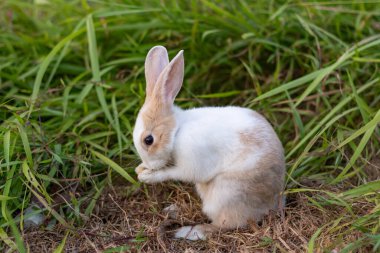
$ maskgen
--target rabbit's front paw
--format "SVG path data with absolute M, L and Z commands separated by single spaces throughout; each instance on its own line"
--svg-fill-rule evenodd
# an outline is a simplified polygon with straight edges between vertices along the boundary
M 148 170 L 147 169 L 144 165 L 143 163 L 141 164 L 138 166 L 137 166 L 135 170 L 136 174 L 138 174 L 138 175 L 144 171 L 144 170 Z
M 139 181 L 146 183 L 153 183 L 157 181 L 156 179 L 155 181 L 155 174 L 153 170 L 146 169 L 144 170 L 139 173 L 138 172 L 138 177 Z

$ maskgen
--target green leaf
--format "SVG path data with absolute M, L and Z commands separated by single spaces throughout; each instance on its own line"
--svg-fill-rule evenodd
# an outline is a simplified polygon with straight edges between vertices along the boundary
M 32 171 L 30 169 L 25 159 L 22 165 L 22 171 L 27 181 L 35 188 L 41 193 L 44 193 L 45 191 L 34 175 Z
M 319 235 L 322 231 L 323 227 L 320 227 L 312 236 L 308 243 L 308 253 L 314 253 L 315 251 L 315 241 L 318 237 Z
M 369 194 L 379 194 L 380 186 L 380 180 L 375 181 L 369 182 L 368 183 L 361 185 L 349 190 L 339 194 L 339 196 L 345 198 L 345 199 L 349 199 L 357 197 L 365 196 Z
M 6 232 L 0 227 L 0 239 L 12 249 L 15 250 L 17 249 L 17 245 L 13 242 Z
M 292 156 L 297 150 L 303 146 L 305 142 L 311 138 L 324 126 L 330 122 L 331 124 L 331 120 L 337 112 L 338 112 L 355 97 L 351 94 L 345 98 L 340 100 L 340 101 L 333 109 L 329 111 L 325 117 L 323 119 L 319 120 L 318 124 L 312 129 L 310 130 L 304 129 L 307 133 L 297 145 L 287 152 L 286 158 L 288 158 Z M 379 78 L 376 78 L 376 79 L 368 81 L 366 84 L 359 88 L 357 92 L 358 92 L 359 95 L 362 91 L 363 92 L 375 84 L 379 81 Z
M 72 33 L 60 41 L 46 57 L 41 64 L 37 73 L 37 74 L 36 78 L 34 82 L 33 91 L 30 100 L 31 103 L 29 109 L 28 116 L 29 118 L 34 108 L 34 104 L 35 104 L 37 99 L 44 75 L 48 67 L 57 53 L 69 42 L 76 37 L 85 32 L 85 28 L 79 30 Z
M 92 153 L 106 164 L 116 171 L 118 173 L 128 181 L 135 185 L 139 184 L 126 172 L 126 171 L 113 161 L 111 160 L 107 157 L 93 150 L 91 150 Z
M 30 166 L 33 167 L 33 162 L 32 153 L 31 151 L 29 142 L 27 134 L 25 130 L 22 126 L 21 124 L 18 124 L 19 133 L 23 144 L 25 154 L 26 154 L 27 159 Z
M 377 125 L 378 124 L 373 124 L 373 125 L 369 127 L 366 131 L 359 144 L 355 149 L 354 152 L 349 161 L 345 167 L 341 172 L 331 183 L 334 184 L 341 181 L 346 178 L 346 174 L 351 167 L 353 166 L 367 144 L 373 133 Z M 375 120 L 379 122 L 380 116 L 380 109 L 375 116 Z M 371 120 L 372 121 L 367 124 L 369 124 L 373 121 Z
M 336 150 L 342 148 L 343 146 L 357 138 L 359 136 L 366 132 L 375 126 L 380 123 L 380 110 L 379 110 L 371 121 L 370 121 L 365 125 L 356 131 L 345 140 L 338 145 L 335 149 Z
M 241 93 L 241 91 L 235 90 L 231 91 L 218 93 L 215 93 L 202 95 L 198 95 L 197 98 L 222 98 L 229 97 L 237 95 Z
M 10 131 L 7 131 L 4 135 L 3 143 L 4 155 L 5 160 L 7 164 L 8 169 L 9 169 L 10 157 Z
M 122 153 L 122 144 L 123 146 L 122 139 L 122 135 L 123 135 L 121 130 L 120 127 L 119 119 L 119 115 L 116 103 L 116 98 L 115 93 L 112 97 L 112 106 L 114 118 L 116 133 L 117 131 L 117 137 L 118 141 L 119 151 L 120 157 Z
M 352 57 L 355 53 L 366 50 L 367 49 L 371 47 L 376 46 L 380 43 L 380 35 L 376 35 L 361 41 L 356 45 L 349 49 L 344 53 L 342 55 L 335 63 L 322 70 L 316 77 L 313 81 L 306 89 L 298 99 L 295 105 L 296 107 L 315 89 L 326 76 L 343 64 Z
M 316 71 L 301 77 L 295 80 L 293 80 L 269 91 L 259 96 L 252 101 L 252 103 L 260 101 L 271 97 L 284 92 L 298 87 L 314 79 L 322 73 L 325 69 L 326 68 L 319 70 Z
M 0 195 L 0 201 L 14 199 L 14 197 L 4 196 L 6 195 Z
M 69 230 L 68 229 L 63 239 L 59 245 L 53 252 L 54 253 L 60 253 L 64 252 L 64 247 L 66 243 L 67 238 L 69 234 Z
M 8 222 L 12 232 L 13 236 L 15 240 L 17 251 L 21 253 L 26 253 L 26 250 L 23 239 L 17 226 L 13 218 L 9 212 L 7 208 L 6 211 L 6 218 Z M 0 231 L 1 233 L 3 230 Z
M 73 227 L 69 224 L 66 221 L 58 212 L 54 210 L 44 198 L 37 192 L 27 185 L 27 186 L 29 189 L 42 205 L 52 214 L 54 218 L 67 228 L 69 228 L 73 229 Z
M 92 15 L 88 15 L 86 20 L 87 28 L 87 34 L 89 46 L 89 52 L 91 64 L 91 68 L 93 77 L 93 81 L 97 84 L 101 82 L 101 76 L 100 72 L 98 55 L 97 48 L 96 38 L 94 25 L 93 22 Z M 98 85 L 96 85 L 95 89 L 100 103 L 103 111 L 111 125 L 117 130 L 107 105 L 104 92 L 102 87 Z M 88 90 L 92 87 L 88 86 Z
M 6 181 L 3 190 L 3 195 L 5 196 L 9 196 L 10 191 L 12 184 L 15 170 L 17 166 L 15 165 L 13 165 L 11 169 L 7 171 L 6 176 Z M 1 199 L 1 207 L 2 215 L 8 222 L 7 213 L 7 199 L 3 199 L 2 201 Z

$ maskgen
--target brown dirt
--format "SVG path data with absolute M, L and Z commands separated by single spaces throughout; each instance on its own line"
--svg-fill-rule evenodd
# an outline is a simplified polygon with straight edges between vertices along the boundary
M 367 163 L 363 170 L 366 175 L 368 179 L 368 181 L 371 181 L 380 180 L 380 157 L 376 157 L 376 156 L 369 161 Z
M 309 240 L 318 229 L 325 224 L 343 215 L 344 208 L 319 209 L 309 204 L 310 193 L 299 193 L 288 196 L 287 205 L 285 212 L 278 214 L 271 213 L 258 225 L 252 222 L 248 228 L 213 235 L 209 240 L 196 242 L 174 239 L 170 236 L 174 228 L 183 225 L 191 225 L 208 221 L 201 211 L 201 206 L 192 186 L 173 183 L 150 186 L 143 186 L 131 194 L 127 194 L 126 186 L 120 186 L 107 189 L 102 195 L 95 208 L 94 213 L 85 224 L 69 233 L 65 248 L 65 252 L 111 252 L 306 252 Z M 54 228 L 54 232 L 41 229 L 27 232 L 24 238 L 31 252 L 50 252 L 57 247 L 62 240 L 67 229 L 58 225 Z M 180 212 L 175 221 L 171 219 L 161 210 L 174 203 L 179 207 Z M 316 242 L 317 246 L 330 246 L 334 242 L 334 237 L 325 237 L 320 241 Z M 361 235 L 352 233 L 348 239 L 353 241 Z M 124 250 L 109 250 L 119 246 L 125 246 Z

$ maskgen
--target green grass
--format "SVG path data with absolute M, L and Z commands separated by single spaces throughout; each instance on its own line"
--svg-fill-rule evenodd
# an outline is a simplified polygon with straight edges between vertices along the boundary
M 132 184 L 137 184 L 131 176 L 138 160 L 132 141 L 132 131 L 135 117 L 144 97 L 144 58 L 150 47 L 159 44 L 166 46 L 171 57 L 181 49 L 185 50 L 186 71 L 184 86 L 176 102 L 183 107 L 219 105 L 241 105 L 260 111 L 271 121 L 285 146 L 288 169 L 287 184 L 288 192 L 312 192 L 309 204 L 327 211 L 335 206 L 343 206 L 346 211 L 332 223 L 320 228 L 309 241 L 309 253 L 319 248 L 332 249 L 334 244 L 342 244 L 346 252 L 367 246 L 375 251 L 380 248 L 380 180 L 380 128 L 380 4 L 376 1 L 305 2 L 297 1 L 209 1 L 136 1 L 71 1 L 55 0 L 43 5 L 36 1 L 6 0 L 0 2 L 0 144 L 0 252 L 9 247 L 24 253 L 27 249 L 22 240 L 23 220 L 21 215 L 33 198 L 37 198 L 54 219 L 68 227 L 79 226 L 83 221 L 83 215 L 90 215 L 98 195 L 116 177 L 123 177 Z M 53 191 L 78 187 L 85 193 L 79 199 L 73 195 L 70 203 L 56 208 Z M 304 186 L 305 180 L 316 180 L 331 190 Z M 344 242 L 343 237 L 354 232 L 361 232 L 361 240 Z M 365 214 L 359 214 L 353 205 L 371 206 Z M 330 245 L 320 245 L 318 241 L 327 236 L 332 237 Z M 369 176 L 369 167 L 378 177 Z M 61 253 L 64 243 L 55 251 Z

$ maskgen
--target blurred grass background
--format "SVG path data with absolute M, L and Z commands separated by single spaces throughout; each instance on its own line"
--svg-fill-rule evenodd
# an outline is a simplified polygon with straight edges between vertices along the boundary
M 25 211 L 34 200 L 44 207 L 36 211 L 51 215 L 53 220 L 68 226 L 80 226 L 92 212 L 97 196 L 116 179 L 122 177 L 135 185 L 133 168 L 139 162 L 132 141 L 132 131 L 135 118 L 144 98 L 144 58 L 150 47 L 160 44 L 167 47 L 171 58 L 181 49 L 185 50 L 185 82 L 177 101 L 181 107 L 236 105 L 249 107 L 263 113 L 274 126 L 286 149 L 288 171 L 287 193 L 310 192 L 310 206 L 327 211 L 337 205 L 346 209 L 340 218 L 318 230 L 309 243 L 311 253 L 315 247 L 329 247 L 317 243 L 320 237 L 332 236 L 331 244 L 340 243 L 344 234 L 360 232 L 362 239 L 352 242 L 344 242 L 346 252 L 368 246 L 375 251 L 380 249 L 380 180 L 380 75 L 380 3 L 376 1 L 222 1 L 200 0 L 185 1 L 131 0 L 104 1 L 54 0 L 38 1 L 6 0 L 0 2 L 0 144 L 0 251 L 10 248 L 27 251 L 22 239 L 24 228 Z M 371 207 L 367 213 L 359 215 L 353 208 L 354 203 Z M 57 200 L 60 194 L 69 194 L 63 203 Z

